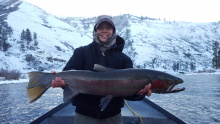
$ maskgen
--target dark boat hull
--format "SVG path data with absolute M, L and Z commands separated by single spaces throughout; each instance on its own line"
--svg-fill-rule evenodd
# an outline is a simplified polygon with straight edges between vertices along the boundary
M 132 110 L 140 115 L 142 119 L 144 124 L 184 124 L 186 123 L 175 116 L 165 110 L 159 106 L 149 100 L 145 98 L 141 101 L 127 101 L 128 105 L 132 108 Z M 73 124 L 74 122 L 75 110 L 75 106 L 71 106 L 73 105 L 69 102 L 61 104 L 60 105 L 50 111 L 32 122 L 31 124 Z M 140 124 L 140 120 L 138 116 L 132 113 L 129 108 L 125 105 L 124 109 L 123 107 L 122 109 L 123 123 L 126 124 Z

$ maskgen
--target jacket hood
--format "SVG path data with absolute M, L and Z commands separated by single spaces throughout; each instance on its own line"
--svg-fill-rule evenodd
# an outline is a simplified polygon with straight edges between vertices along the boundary
M 100 23 L 105 21 L 110 23 L 113 27 L 113 29 L 114 33 L 112 37 L 108 37 L 110 38 L 106 41 L 111 40 L 116 37 L 116 30 L 114 22 L 112 16 L 106 15 L 101 15 L 97 17 L 94 24 L 93 33 L 93 38 L 94 40 L 99 38 L 97 38 L 98 36 L 98 35 L 96 31 L 96 30 Z
M 116 34 L 115 25 L 113 21 L 113 18 L 111 16 L 107 15 L 101 15 L 97 17 L 95 21 L 93 32 L 93 40 L 97 42 L 100 46 L 102 52 L 104 52 L 112 47 L 112 45 L 114 45 L 116 41 L 116 36 L 117 38 Z M 107 41 L 104 43 L 101 42 L 98 38 L 98 32 L 97 34 L 96 30 L 100 23 L 104 22 L 104 21 L 108 22 L 113 26 L 113 30 L 114 32 L 112 36 L 113 37 L 108 37 Z
M 117 35 L 116 38 L 116 44 L 113 46 L 112 47 L 113 49 L 118 50 L 122 52 L 124 48 L 125 42 L 123 38 Z

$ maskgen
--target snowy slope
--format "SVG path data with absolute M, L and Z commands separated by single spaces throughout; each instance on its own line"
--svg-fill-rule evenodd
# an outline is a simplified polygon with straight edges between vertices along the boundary
M 37 7 L 25 2 L 24 2 L 19 6 L 19 10 L 16 11 L 9 14 L 7 22 L 14 29 L 13 36 L 12 36 L 15 41 L 10 43 L 12 46 L 6 54 L 3 60 L 10 60 L 5 62 L 4 61 L 4 66 L 10 68 L 14 68 L 24 70 L 28 68 L 33 68 L 28 66 L 24 59 L 26 54 L 32 54 L 40 62 L 38 66 L 45 68 L 47 66 L 51 67 L 49 69 L 54 68 L 55 69 L 59 68 L 64 65 L 69 58 L 72 54 L 74 48 L 87 44 L 92 41 L 89 37 L 85 36 L 81 36 L 81 34 L 77 32 L 75 28 L 70 25 L 59 20 L 53 16 L 40 9 Z M 22 30 L 26 30 L 27 28 L 30 29 L 31 33 L 36 32 L 37 34 L 39 44 L 38 47 L 40 48 L 34 51 L 30 50 L 26 50 L 25 52 L 20 51 L 20 46 L 18 43 Z M 48 61 L 48 57 L 49 58 L 59 59 L 61 61 Z M 59 46 L 61 49 L 57 49 Z
M 126 41 L 125 49 L 124 52 L 131 57 L 136 67 L 147 68 L 171 72 L 176 71 L 194 71 L 211 68 L 212 50 L 212 41 L 220 41 L 220 23 L 216 22 L 210 23 L 171 22 L 139 17 L 131 15 L 121 15 L 114 17 L 116 25 L 117 34 L 123 37 Z M 12 69 L 17 69 L 23 72 L 34 70 L 61 70 L 71 56 L 75 48 L 85 45 L 92 42 L 92 34 L 94 19 L 96 18 L 78 18 L 74 17 L 64 18 L 58 18 L 33 5 L 23 1 L 18 10 L 9 13 L 6 21 L 13 29 L 13 35 L 9 40 L 10 44 L 12 45 L 7 52 L 0 52 L 0 67 Z M 37 34 L 39 44 L 35 50 L 31 50 L 27 49 L 22 51 L 20 48 L 20 37 L 22 30 L 26 30 L 27 28 L 30 29 L 31 33 L 36 32 Z M 35 60 L 31 62 L 26 62 L 26 56 L 31 54 Z
M 163 64 L 164 69 L 172 69 L 173 64 L 180 63 L 185 69 L 187 68 L 185 65 L 193 64 L 198 67 L 202 65 L 202 68 L 211 67 L 212 51 L 212 40 L 219 41 L 220 37 L 219 36 L 220 29 L 218 28 L 216 34 L 213 29 L 215 29 L 219 24 L 215 25 L 215 23 L 210 23 L 202 24 L 182 22 L 166 22 L 158 20 L 159 21 L 151 21 L 147 20 L 145 21 L 131 24 L 130 28 L 131 32 L 131 36 L 134 41 L 134 47 L 136 47 L 136 51 L 138 54 L 135 59 L 137 65 L 141 65 L 142 62 L 149 65 L 150 67 L 152 60 L 156 58 L 157 62 L 155 62 L 155 67 L 161 68 Z M 191 69 L 187 69 L 188 71 Z M 182 69 L 185 71 L 187 70 Z
M 156 20 L 142 19 L 138 17 L 132 16 L 128 16 L 123 19 L 125 20 L 129 20 L 129 27 L 126 27 L 126 30 L 129 30 L 131 35 L 127 40 L 133 42 L 132 44 L 134 48 L 136 54 L 133 58 L 135 64 L 141 67 L 146 68 L 150 68 L 160 70 L 172 71 L 175 66 L 179 66 L 179 71 L 192 71 L 192 68 L 195 68 L 195 71 L 204 69 L 211 68 L 212 52 L 212 41 L 219 41 L 220 39 L 219 32 L 220 34 L 220 23 L 215 22 L 211 23 L 201 23 L 179 22 L 169 22 L 160 20 Z M 120 33 L 126 37 L 125 33 Z

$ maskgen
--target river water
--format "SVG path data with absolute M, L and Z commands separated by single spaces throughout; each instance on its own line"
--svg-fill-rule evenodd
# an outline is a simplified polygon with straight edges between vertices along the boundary
M 40 99 L 30 104 L 26 102 L 28 102 L 28 100 L 26 90 L 27 83 L 17 83 L 15 84 L 1 84 L 0 87 L 0 124 L 28 124 L 38 117 L 39 117 L 51 109 L 62 103 L 62 90 L 57 88 L 51 88 L 47 91 L 45 93 Z
M 182 78 L 184 80 L 184 84 L 177 86 L 178 87 L 185 87 L 186 89 L 185 91 L 173 94 L 152 94 L 152 95 L 149 99 L 168 111 L 169 112 L 175 115 L 179 118 L 190 124 L 219 124 L 220 122 L 220 75 L 179 75 L 178 77 Z
M 153 94 L 149 99 L 176 116 L 186 122 L 190 124 L 216 124 L 220 123 L 220 75 L 177 75 L 184 80 L 184 84 L 179 85 L 178 87 L 184 87 L 187 89 L 184 91 L 179 93 L 169 94 Z M 62 90 L 57 88 L 51 88 L 38 100 L 33 103 L 29 104 L 26 102 L 28 101 L 27 96 L 26 89 L 27 83 L 21 83 L 17 84 L 0 84 L 0 124 L 27 124 L 31 122 L 53 108 L 62 103 Z

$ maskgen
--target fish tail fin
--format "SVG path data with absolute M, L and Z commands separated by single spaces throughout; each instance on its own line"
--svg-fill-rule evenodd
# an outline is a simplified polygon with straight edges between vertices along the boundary
M 49 86 L 47 87 L 43 85 L 42 80 L 43 76 L 47 73 L 39 72 L 30 72 L 28 73 L 29 77 L 29 82 L 27 87 L 28 103 L 32 103 L 33 102 L 43 95 L 43 94 L 49 87 Z

